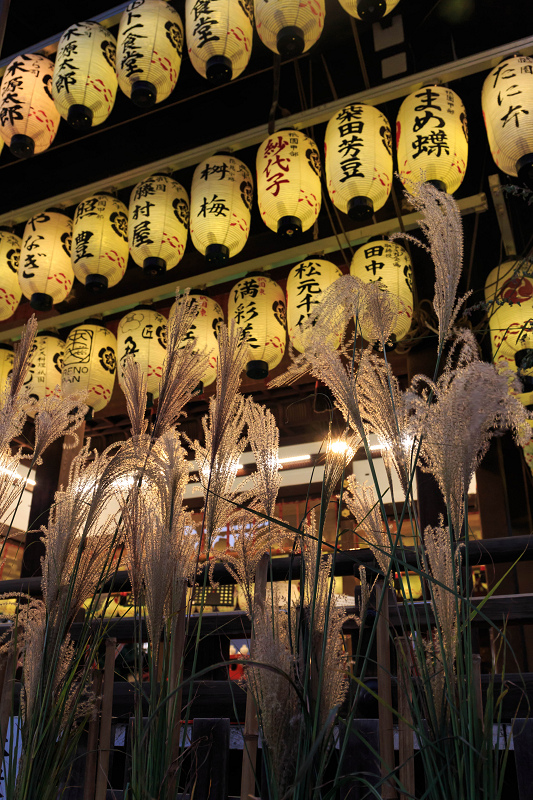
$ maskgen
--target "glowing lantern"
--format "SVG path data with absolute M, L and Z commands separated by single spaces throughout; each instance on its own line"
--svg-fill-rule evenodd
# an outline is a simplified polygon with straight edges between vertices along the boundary
M 392 184 L 393 165 L 392 160 L 392 137 L 389 123 L 385 116 L 375 107 L 355 102 L 343 108 L 328 123 L 325 136 L 325 160 L 326 180 L 329 194 L 332 201 L 337 208 L 355 220 L 368 218 L 376 211 L 382 208 L 389 196 Z
M 56 134 L 60 119 L 60 115 L 54 103 L 51 90 L 54 67 L 53 62 L 43 56 L 26 54 L 18 56 L 6 67 L 0 90 L 0 135 L 17 158 L 25 158 L 46 150 L 52 142 Z
M 0 396 L 5 390 L 7 381 L 10 376 L 9 374 L 12 369 L 14 360 L 14 349 L 12 345 L 5 343 L 0 343 Z
M 175 88 L 180 70 L 183 45 L 183 26 L 178 12 L 165 0 L 133 0 L 124 11 L 120 22 L 117 41 L 117 66 L 118 82 L 121 89 L 139 107 L 147 108 L 166 99 Z
M 272 51 L 286 57 L 296 56 L 308 50 L 319 38 L 323 30 L 325 15 L 325 0 L 277 0 L 273 2 L 266 0 L 254 0 L 254 10 L 257 32 L 262 42 Z
M 342 274 L 340 269 L 330 261 L 319 259 L 308 259 L 292 268 L 287 279 L 286 289 L 287 297 L 287 329 L 292 344 L 298 351 L 303 352 L 305 348 L 305 336 L 302 337 L 301 326 L 315 310 L 320 301 L 325 290 Z M 332 333 L 332 344 L 337 348 L 340 343 L 340 333 Z
M 49 310 L 54 303 L 62 302 L 69 294 L 74 278 L 71 261 L 72 220 L 61 211 L 54 209 L 49 209 L 31 218 L 26 224 L 23 236 L 19 267 L 19 281 L 23 294 L 31 300 L 31 306 L 38 310 Z
M 67 396 L 76 393 L 86 394 L 84 401 L 93 411 L 99 411 L 107 405 L 111 397 L 115 381 L 116 365 L 116 339 L 112 332 L 107 329 L 99 319 L 89 319 L 71 331 L 66 342 L 63 362 L 62 379 L 62 393 Z
M 5 320 L 12 316 L 19 304 L 22 295 L 22 291 L 19 284 L 18 272 L 21 244 L 21 239 L 8 227 L 0 227 L 0 321 Z
M 262 219 L 268 227 L 283 236 L 291 237 L 309 229 L 317 219 L 321 204 L 320 159 L 316 143 L 297 130 L 286 130 L 274 134 L 268 137 L 259 148 L 256 161 L 258 202 Z
M 339 0 L 340 4 L 349 15 L 366 22 L 375 22 L 381 19 L 392 11 L 400 0 Z
M 197 339 L 196 350 L 203 352 L 209 356 L 209 364 L 200 382 L 200 392 L 215 381 L 216 377 L 219 349 L 217 336 L 219 325 L 225 321 L 221 307 L 212 299 L 199 293 L 191 292 L 190 294 L 193 298 L 196 311 L 196 319 L 187 333 L 184 341 L 192 339 Z M 171 316 L 175 307 L 175 303 L 171 309 Z
M 197 250 L 206 256 L 207 262 L 220 265 L 225 264 L 229 258 L 239 253 L 246 243 L 249 234 L 253 193 L 253 180 L 249 169 L 242 161 L 229 155 L 215 155 L 198 165 L 194 173 L 191 191 L 191 208 L 190 231 L 192 241 Z
M 404 338 L 411 326 L 413 311 L 412 270 L 411 262 L 407 251 L 399 244 L 387 240 L 373 239 L 361 246 L 355 253 L 350 268 L 350 273 L 365 283 L 379 282 L 380 287 L 390 292 L 392 309 L 396 311 L 397 315 L 392 333 L 391 340 L 397 342 Z M 371 342 L 371 335 L 364 319 L 358 321 L 361 323 L 361 332 L 364 339 Z
M 485 80 L 482 91 L 482 108 L 490 147 L 493 158 L 499 169 L 510 175 L 518 176 L 529 185 L 533 185 L 533 125 L 531 110 L 533 103 L 533 58 L 517 55 L 503 61 L 492 70 Z
M 74 218 L 72 241 L 72 263 L 75 276 L 91 291 L 100 291 L 116 285 L 123 278 L 127 265 L 129 252 L 127 231 L 128 225 L 127 207 L 110 193 L 100 192 L 82 201 L 77 207 Z
M 105 27 L 94 21 L 73 24 L 63 34 L 59 42 L 52 83 L 52 94 L 57 108 L 62 116 L 75 129 L 84 130 L 102 123 L 107 119 L 114 105 L 118 84 L 115 69 L 116 41 L 114 37 Z
M 185 21 L 188 52 L 192 64 L 196 71 L 214 84 L 221 84 L 239 76 L 248 64 L 251 53 L 253 34 L 253 0 L 244 0 L 238 3 L 231 0 L 211 0 L 208 14 L 203 14 L 196 0 L 186 0 L 185 11 Z
M 28 377 L 24 384 L 29 391 L 32 398 L 39 400 L 56 393 L 56 388 L 61 385 L 61 376 L 65 346 L 64 341 L 56 334 L 46 331 L 37 333 L 30 357 L 30 365 L 28 371 Z
M 247 376 L 254 379 L 266 378 L 269 370 L 277 366 L 281 361 L 285 351 L 286 339 L 286 309 L 283 291 L 279 285 L 264 274 L 250 273 L 233 287 L 229 295 L 228 317 L 234 319 L 236 323 L 248 336 L 248 342 L 253 359 L 248 362 L 246 369 Z
M 142 181 L 134 188 L 130 201 L 128 231 L 130 253 L 135 262 L 151 274 L 159 274 L 176 266 L 184 254 L 187 238 L 189 218 L 189 200 L 185 189 L 176 181 L 168 175 L 156 174 Z
M 401 105 L 396 124 L 396 138 L 398 167 L 401 180 L 406 186 L 411 181 L 427 181 L 443 191 L 453 194 L 461 184 L 464 178 L 468 157 L 468 140 L 466 114 L 464 106 L 458 95 L 449 88 L 438 86 L 426 86 L 408 96 Z
M 120 385 L 123 389 L 123 368 L 126 359 L 130 356 L 140 365 L 147 378 L 147 392 L 150 402 L 159 396 L 159 387 L 166 350 L 167 321 L 165 317 L 155 310 L 148 306 L 138 306 L 120 320 L 117 332 L 117 352 L 119 363 L 118 379 Z

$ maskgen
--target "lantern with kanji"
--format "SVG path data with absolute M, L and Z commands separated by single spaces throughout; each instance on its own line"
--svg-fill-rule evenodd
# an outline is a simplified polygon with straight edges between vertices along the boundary
M 37 333 L 30 356 L 30 362 L 25 385 L 33 399 L 41 400 L 55 393 L 57 388 L 61 386 L 61 377 L 65 345 L 64 341 L 56 334 L 50 331 L 44 331 Z
M 218 328 L 224 321 L 224 316 L 221 308 L 217 302 L 199 292 L 191 291 L 190 295 L 193 301 L 193 307 L 196 313 L 196 317 L 185 338 L 183 344 L 192 339 L 196 340 L 195 350 L 205 353 L 210 359 L 200 382 L 199 392 L 203 390 L 214 382 L 216 378 L 219 352 L 218 337 Z M 171 311 L 171 316 L 176 304 L 173 304 Z
M 115 69 L 116 41 L 114 37 L 105 27 L 94 21 L 87 21 L 72 25 L 63 34 L 59 42 L 52 83 L 52 93 L 56 107 L 62 116 L 75 129 L 84 130 L 103 123 L 110 114 L 115 102 L 118 83 Z
M 267 377 L 269 371 L 281 362 L 286 347 L 286 308 L 283 290 L 278 284 L 265 275 L 256 273 L 250 273 L 236 284 L 229 293 L 228 318 L 234 320 L 247 336 L 248 345 L 250 349 L 250 359 L 246 367 L 247 376 L 254 379 L 261 379 Z
M 21 239 L 15 235 L 11 228 L 1 226 L 0 231 L 0 321 L 6 320 L 13 315 L 19 304 L 22 294 L 18 277 L 18 273 L 21 245 Z
M 72 246 L 72 263 L 75 276 L 91 291 L 100 291 L 116 285 L 123 278 L 127 265 L 129 252 L 128 243 L 128 215 L 126 206 L 110 193 L 100 192 L 84 200 L 78 205 L 74 216 Z
M 292 268 L 287 279 L 286 289 L 287 299 L 287 328 L 291 344 L 302 353 L 305 349 L 306 331 L 302 332 L 302 327 L 317 308 L 325 291 L 342 275 L 341 270 L 331 262 L 321 259 L 307 259 Z M 341 330 L 332 332 L 331 339 L 331 345 L 338 348 L 341 338 Z
M 6 384 L 10 376 L 9 374 L 13 367 L 14 359 L 14 350 L 13 346 L 7 343 L 0 343 L 0 398 L 6 388 Z
M 158 398 L 159 394 L 159 387 L 166 350 L 167 321 L 164 316 L 149 306 L 138 306 L 126 314 L 119 322 L 117 333 L 117 352 L 119 365 L 118 374 L 119 385 L 123 388 L 123 369 L 126 359 L 131 356 L 141 367 L 142 371 L 146 376 L 146 385 L 149 403 Z
M 131 196 L 129 208 L 128 235 L 130 252 L 133 260 L 147 272 L 151 274 L 160 274 L 176 266 L 183 256 L 186 244 L 189 220 L 189 202 L 187 193 L 181 185 L 168 175 L 156 174 L 140 182 L 134 189 Z
M 376 237 L 360 247 L 354 254 L 350 268 L 350 273 L 365 283 L 378 283 L 380 287 L 388 291 L 392 309 L 396 315 L 390 339 L 394 343 L 404 338 L 410 329 L 413 312 L 412 267 L 409 255 L 405 249 L 397 243 Z M 362 337 L 368 341 L 373 341 L 371 326 L 363 314 L 359 320 Z
M 116 338 L 99 319 L 88 319 L 69 333 L 65 346 L 61 385 L 64 396 L 79 393 L 85 395 L 84 402 L 94 411 L 99 411 L 107 405 L 113 392 L 116 370 Z
M 457 94 L 447 87 L 439 86 L 426 86 L 412 93 L 403 101 L 398 114 L 396 125 L 397 158 L 400 177 L 403 183 L 409 188 L 412 182 L 427 182 L 453 195 L 463 181 L 467 165 L 468 155 L 468 138 L 466 114 L 464 106 Z
M 166 99 L 175 88 L 180 70 L 183 46 L 183 28 L 180 16 L 170 3 L 165 0 L 134 0 L 126 8 L 121 17 L 117 40 L 117 52 L 116 63 L 119 87 L 139 107 L 147 108 Z
M 348 14 L 357 19 L 367 22 L 376 22 L 391 12 L 398 4 L 399 0 L 339 0 L 340 4 Z
M 208 4 L 208 12 L 199 0 L 186 0 L 185 9 L 185 23 L 188 53 L 192 64 L 196 71 L 215 85 L 221 84 L 239 76 L 248 64 L 251 54 L 253 35 L 253 0 L 243 0 L 239 3 L 232 0 L 214 0 Z
M 533 188 L 533 115 L 531 110 L 533 103 L 533 58 L 516 55 L 503 61 L 494 68 L 485 79 L 482 91 L 482 109 L 490 147 L 493 158 L 498 168 L 507 174 L 517 176 Z
M 269 136 L 260 147 L 256 158 L 258 203 L 261 216 L 267 226 L 281 235 L 289 238 L 309 229 L 317 219 L 321 204 L 321 169 L 319 153 L 316 144 L 301 132 L 294 130 L 283 130 Z
M 52 80 L 54 65 L 49 59 L 39 55 L 26 54 L 15 57 L 6 68 L 0 90 L 0 135 L 15 156 L 19 158 L 25 158 L 46 150 L 54 139 L 59 125 L 60 115 L 54 103 L 52 95 Z
M 392 159 L 392 137 L 389 123 L 385 116 L 375 107 L 360 103 L 354 103 L 344 107 L 329 121 L 325 136 L 325 166 L 327 187 L 331 200 L 338 209 L 356 220 L 369 218 L 376 211 L 382 208 L 389 196 L 392 185 L 393 164 Z
M 293 57 L 305 52 L 318 41 L 323 29 L 325 16 L 325 0 L 277 0 L 273 2 L 266 0 L 254 0 L 254 11 L 256 27 L 260 39 L 270 50 L 284 57 Z
M 71 260 L 72 219 L 58 209 L 49 209 L 32 217 L 26 224 L 23 236 L 18 273 L 20 286 L 24 295 L 30 299 L 32 307 L 38 310 L 49 310 L 53 304 L 65 300 L 71 289 L 74 278 Z
M 251 173 L 247 166 L 240 160 L 227 154 L 217 154 L 207 159 L 198 165 L 194 173 L 191 190 L 190 234 L 193 244 L 199 252 L 205 255 L 207 262 L 216 265 L 224 265 L 227 260 L 240 252 L 246 243 L 249 234 L 253 193 L 253 181 Z

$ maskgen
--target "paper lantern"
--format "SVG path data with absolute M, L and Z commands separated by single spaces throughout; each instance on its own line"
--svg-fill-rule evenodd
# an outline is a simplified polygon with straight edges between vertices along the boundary
M 10 373 L 12 369 L 14 360 L 14 349 L 12 345 L 5 343 L 0 343 L 0 397 L 5 390 L 7 381 L 10 377 Z
M 287 299 L 287 329 L 292 345 L 302 353 L 305 349 L 305 335 L 302 336 L 301 326 L 316 309 L 321 300 L 323 294 L 342 273 L 338 267 L 329 261 L 321 259 L 307 259 L 292 268 L 287 279 L 286 289 Z M 332 346 L 336 347 L 340 345 L 341 331 L 332 333 L 331 342 Z
M 410 329 L 413 312 L 412 265 L 407 251 L 399 244 L 378 238 L 370 240 L 365 244 L 358 248 L 353 257 L 350 268 L 350 274 L 367 284 L 378 282 L 382 288 L 387 290 L 390 294 L 392 308 L 397 314 L 391 337 L 392 342 L 397 342 L 404 338 Z M 361 327 L 361 333 L 364 339 L 371 342 L 371 337 L 368 326 L 363 318 L 359 320 Z
M 65 345 L 61 385 L 63 394 L 67 396 L 76 393 L 86 394 L 84 401 L 93 411 L 99 411 L 107 405 L 111 397 L 115 381 L 116 367 L 116 339 L 112 332 L 107 329 L 99 319 L 88 319 L 70 332 Z
M 323 30 L 325 15 L 325 0 L 270 0 L 254 0 L 254 12 L 257 32 L 262 42 L 272 51 L 284 57 L 293 57 L 309 50 L 311 46 L 317 42 Z
M 308 230 L 317 219 L 321 204 L 320 159 L 316 144 L 302 133 L 295 130 L 284 130 L 271 135 L 260 146 L 256 159 L 258 203 L 262 219 L 269 228 L 288 238 Z
M 199 252 L 205 255 L 208 263 L 222 265 L 241 251 L 246 243 L 249 234 L 253 193 L 253 179 L 250 171 L 244 163 L 233 156 L 217 154 L 199 164 L 194 173 L 191 191 L 191 206 L 190 233 L 193 244 Z
M 52 79 L 54 68 L 53 62 L 43 56 L 27 54 L 15 57 L 7 67 L 3 77 L 0 92 L 0 135 L 17 158 L 25 158 L 46 150 L 51 144 L 57 132 L 60 116 L 52 98 Z
M 167 322 L 166 318 L 160 313 L 148 306 L 138 306 L 123 317 L 119 323 L 117 333 L 117 352 L 119 363 L 118 379 L 120 385 L 123 389 L 123 368 L 126 360 L 130 355 L 139 364 L 147 379 L 147 391 L 150 403 L 159 396 L 159 387 L 166 350 Z
M 492 70 L 484 81 L 482 92 L 482 109 L 490 147 L 493 158 L 499 169 L 510 175 L 518 176 L 530 186 L 533 186 L 533 125 L 531 109 L 533 105 L 533 58 L 517 55 L 503 61 Z
M 61 386 L 61 377 L 65 345 L 64 341 L 56 334 L 49 331 L 37 332 L 30 358 L 30 362 L 25 386 L 30 391 L 30 396 L 36 400 L 41 400 L 55 393 L 57 388 Z
M 187 192 L 179 183 L 169 176 L 156 174 L 140 182 L 132 192 L 129 208 L 128 237 L 131 256 L 135 262 L 151 274 L 159 274 L 176 266 L 184 254 L 187 238 L 189 219 L 189 202 Z
M 366 219 L 383 206 L 388 198 L 392 187 L 393 164 L 392 159 L 392 137 L 389 123 L 385 116 L 375 107 L 359 103 L 355 103 L 344 107 L 329 121 L 325 136 L 325 164 L 327 188 L 332 201 L 337 208 L 355 220 Z
M 427 181 L 441 190 L 453 194 L 462 183 L 466 169 L 468 157 L 468 138 L 465 107 L 458 95 L 449 88 L 438 86 L 427 86 L 410 94 L 403 102 L 399 110 L 396 126 L 397 159 L 400 177 L 403 183 L 409 187 L 409 181 Z
M 213 0 L 207 4 L 193 0 L 185 0 L 185 22 L 188 52 L 192 64 L 198 73 L 216 85 L 222 84 L 240 75 L 248 64 L 251 54 L 253 35 L 253 0 L 243 0 L 239 3 L 232 0 Z
M 196 317 L 185 338 L 183 344 L 192 339 L 196 339 L 195 351 L 204 352 L 209 358 L 209 362 L 198 387 L 200 392 L 215 381 L 217 372 L 217 365 L 219 353 L 218 336 L 218 328 L 224 321 L 223 311 L 217 302 L 201 293 L 191 292 L 190 295 L 193 299 L 196 312 Z M 170 316 L 174 313 L 176 302 L 171 309 Z
M 13 315 L 19 304 L 22 294 L 18 277 L 18 273 L 21 245 L 21 239 L 13 233 L 12 229 L 8 227 L 0 227 L 0 321 L 6 320 Z
M 248 337 L 248 343 L 252 357 L 246 368 L 247 376 L 254 379 L 266 378 L 269 370 L 275 368 L 281 361 L 286 347 L 286 309 L 283 291 L 279 284 L 262 274 L 250 273 L 233 287 L 229 295 L 228 318 L 233 319 Z
M 74 217 L 72 241 L 72 263 L 75 276 L 91 291 L 100 291 L 116 285 L 122 278 L 126 270 L 129 255 L 128 238 L 128 214 L 126 206 L 111 194 L 100 192 L 82 201 L 77 207 Z
M 117 66 L 118 82 L 121 89 L 138 107 L 147 108 L 166 99 L 175 88 L 180 70 L 183 46 L 183 26 L 178 12 L 165 0 L 133 0 L 122 13 L 117 40 Z
M 71 261 L 72 220 L 61 211 L 54 209 L 49 209 L 32 217 L 26 224 L 23 236 L 18 275 L 20 286 L 24 295 L 31 300 L 31 306 L 38 310 L 49 310 L 53 304 L 65 300 L 71 289 L 74 278 Z
M 118 83 L 115 69 L 116 41 L 114 37 L 105 27 L 94 21 L 73 24 L 63 34 L 59 42 L 53 75 L 52 94 L 57 108 L 63 118 L 75 129 L 85 130 L 103 123 L 110 114 L 115 102 Z
M 399 0 L 339 0 L 340 4 L 349 15 L 365 22 L 375 22 L 387 15 L 397 6 Z

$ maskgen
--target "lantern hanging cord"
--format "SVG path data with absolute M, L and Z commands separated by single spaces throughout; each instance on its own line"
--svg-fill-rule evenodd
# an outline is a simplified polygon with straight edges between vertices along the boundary
M 279 102 L 280 79 L 281 69 L 281 58 L 278 54 L 274 54 L 273 61 L 273 88 L 272 103 L 269 114 L 268 123 L 268 134 L 271 135 L 275 132 L 275 124 L 276 112 L 278 108 Z
M 366 91 L 370 89 L 370 84 L 367 70 L 356 25 L 354 18 L 350 15 L 350 21 L 360 67 Z

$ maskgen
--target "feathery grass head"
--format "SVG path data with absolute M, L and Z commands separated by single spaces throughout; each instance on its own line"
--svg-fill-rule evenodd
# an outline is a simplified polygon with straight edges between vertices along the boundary
M 83 403 L 84 396 L 75 394 L 65 397 L 58 394 L 52 394 L 36 402 L 35 408 L 35 440 L 32 458 L 36 466 L 41 464 L 44 451 L 57 439 L 69 435 L 73 440 L 72 447 L 76 446 L 78 442 L 77 430 L 84 420 L 89 407 Z
M 387 574 L 390 564 L 391 543 L 385 529 L 379 502 L 377 498 L 373 487 L 359 484 L 354 475 L 347 478 L 348 487 L 343 497 L 348 507 L 355 519 L 358 532 L 362 531 L 364 535 L 362 537 L 370 547 L 383 573 Z M 392 573 L 389 578 L 392 586 Z
M 128 416 L 131 424 L 131 433 L 132 437 L 141 437 L 146 431 L 148 423 L 145 418 L 147 391 L 147 376 L 139 363 L 134 360 L 133 356 L 128 356 L 125 360 L 122 367 L 123 379 L 122 389 L 125 396 Z
M 254 490 L 264 513 L 268 516 L 274 516 L 277 496 L 281 482 L 278 460 L 279 442 L 279 432 L 273 414 L 266 408 L 255 403 L 251 398 L 246 398 L 244 416 L 248 430 L 248 439 L 255 457 L 256 465 L 256 471 L 253 476 L 254 482 Z

